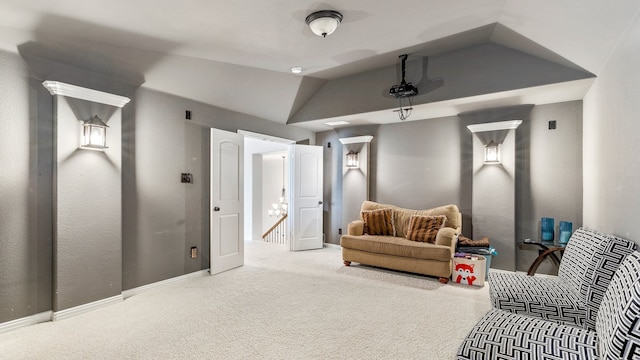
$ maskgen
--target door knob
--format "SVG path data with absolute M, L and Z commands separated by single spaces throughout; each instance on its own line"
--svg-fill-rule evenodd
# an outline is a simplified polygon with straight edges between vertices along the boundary
M 220 211 L 220 208 L 216 206 L 216 208 L 215 206 L 213 210 L 216 211 Z
M 318 205 L 322 205 L 324 203 L 322 201 L 318 201 Z

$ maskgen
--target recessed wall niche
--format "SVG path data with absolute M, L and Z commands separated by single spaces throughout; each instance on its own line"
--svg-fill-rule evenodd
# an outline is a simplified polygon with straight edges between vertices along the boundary
M 485 236 L 489 237 L 491 246 L 496 248 L 498 256 L 494 257 L 491 264 L 493 268 L 512 271 L 516 271 L 516 238 L 515 193 L 516 171 L 516 130 L 522 123 L 521 119 L 469 125 L 466 127 L 473 133 L 473 161 L 472 210 L 473 238 L 479 239 Z M 487 145 L 499 145 L 499 161 L 487 161 L 486 156 Z
M 340 138 L 339 140 L 342 145 L 342 175 L 343 173 L 342 190 L 342 221 L 343 227 L 347 226 L 353 220 L 359 219 L 362 202 L 369 199 L 369 171 L 370 143 L 374 136 L 356 136 L 358 137 Z M 347 163 L 347 159 L 351 159 L 354 154 L 357 159 L 357 166 Z
M 55 81 L 46 81 L 42 83 L 54 97 L 54 175 L 53 206 L 54 218 L 53 311 L 52 320 L 57 320 L 96 307 L 122 300 L 122 228 L 121 173 L 122 160 L 121 147 L 121 108 L 129 102 L 129 98 Z M 87 114 L 97 115 L 108 125 L 107 148 L 94 151 L 80 148 L 80 129 Z

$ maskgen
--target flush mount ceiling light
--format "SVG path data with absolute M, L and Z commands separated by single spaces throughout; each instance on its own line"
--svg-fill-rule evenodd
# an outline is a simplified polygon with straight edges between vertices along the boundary
M 294 66 L 290 68 L 291 73 L 296 74 L 300 74 L 302 71 L 302 67 L 300 66 Z
M 343 18 L 342 14 L 336 11 L 330 10 L 322 10 L 310 14 L 306 17 L 305 21 L 312 31 L 314 33 L 319 36 L 325 37 L 333 33 L 340 24 Z

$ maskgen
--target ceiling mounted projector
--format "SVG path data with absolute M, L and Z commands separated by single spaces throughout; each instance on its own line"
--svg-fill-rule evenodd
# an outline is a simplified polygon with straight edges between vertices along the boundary
M 400 98 L 411 97 L 417 95 L 418 91 L 417 87 L 413 86 L 411 82 L 407 83 L 405 79 L 405 63 L 408 56 L 407 53 L 399 56 L 402 62 L 402 77 L 401 84 L 392 86 L 389 91 L 390 95 L 396 98 Z

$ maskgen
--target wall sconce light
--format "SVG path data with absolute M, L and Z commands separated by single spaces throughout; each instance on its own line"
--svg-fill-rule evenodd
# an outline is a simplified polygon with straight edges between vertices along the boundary
M 500 157 L 500 145 L 495 142 L 492 139 L 485 147 L 485 158 L 484 163 L 487 164 L 498 164 L 501 162 Z
M 104 149 L 108 148 L 106 145 L 106 131 L 109 126 L 105 123 L 96 115 L 90 119 L 83 122 L 82 127 L 81 148 L 97 149 Z
M 350 169 L 357 168 L 359 168 L 359 154 L 355 152 L 351 149 L 346 155 L 346 162 L 345 166 Z

